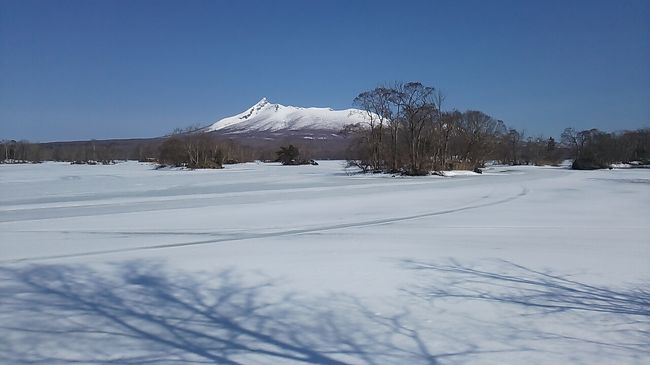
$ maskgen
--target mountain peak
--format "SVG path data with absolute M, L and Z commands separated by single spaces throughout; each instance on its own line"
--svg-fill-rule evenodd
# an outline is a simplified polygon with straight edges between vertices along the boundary
M 266 97 L 264 97 L 254 105 L 253 108 L 260 107 L 262 107 L 270 103 Z

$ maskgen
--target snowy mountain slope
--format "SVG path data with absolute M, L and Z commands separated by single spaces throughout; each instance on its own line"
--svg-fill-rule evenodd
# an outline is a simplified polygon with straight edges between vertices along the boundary
M 265 97 L 250 108 L 240 114 L 222 119 L 206 128 L 205 132 L 219 131 L 231 133 L 270 132 L 304 130 L 318 130 L 341 131 L 346 125 L 360 123 L 367 119 L 364 111 L 357 109 L 335 110 L 330 108 L 302 107 L 287 106 L 269 102 Z

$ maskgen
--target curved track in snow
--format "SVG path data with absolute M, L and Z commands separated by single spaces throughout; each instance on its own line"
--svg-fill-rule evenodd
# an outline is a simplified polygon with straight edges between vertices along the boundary
M 520 192 L 514 195 L 501 199 L 477 204 L 467 205 L 455 208 L 439 210 L 419 214 L 360 221 L 340 224 L 326 225 L 308 228 L 300 228 L 269 232 L 234 235 L 218 238 L 176 243 L 131 247 L 118 249 L 100 250 L 58 255 L 48 255 L 7 260 L 0 260 L 0 264 L 34 262 L 39 261 L 90 256 L 150 250 L 155 250 L 177 248 L 191 246 L 215 244 L 265 238 L 271 238 L 344 229 L 396 223 L 405 221 L 437 216 L 504 204 L 527 195 L 530 190 L 522 185 Z M 123 232 L 110 231 L 106 232 L 81 232 L 86 233 L 138 235 L 146 235 L 151 234 L 146 232 Z M 214 235 L 223 236 L 223 234 L 202 232 L 201 235 Z M 186 232 L 179 235 L 187 235 Z M 156 235 L 161 233 L 152 233 Z

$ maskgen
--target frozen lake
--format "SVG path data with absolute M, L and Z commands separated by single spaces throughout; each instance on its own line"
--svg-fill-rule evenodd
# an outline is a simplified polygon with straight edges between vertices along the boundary
M 346 174 L 341 161 L 326 161 L 317 166 L 284 166 L 253 163 L 229 166 L 223 170 L 179 171 L 153 169 L 151 165 L 129 162 L 106 167 L 46 163 L 38 165 L 0 165 L 0 363 L 165 364 L 549 364 L 648 364 L 650 353 L 650 169 L 587 171 L 534 167 L 494 167 L 477 176 L 411 178 Z

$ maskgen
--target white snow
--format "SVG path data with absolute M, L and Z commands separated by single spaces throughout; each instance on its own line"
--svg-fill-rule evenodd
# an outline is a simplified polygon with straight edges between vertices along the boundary
M 451 171 L 442 171 L 439 173 L 446 177 L 463 176 L 470 176 L 481 175 L 473 171 L 465 170 L 453 170 Z
M 0 166 L 0 364 L 135 363 L 317 364 L 649 364 L 650 292 L 650 169 L 584 171 L 535 167 L 491 167 L 482 174 L 444 178 L 437 176 L 392 178 L 387 175 L 347 175 L 342 161 L 319 161 L 318 167 L 252 163 L 229 166 L 222 170 L 154 170 L 151 165 L 131 162 L 108 166 L 49 164 Z
M 615 168 L 650 168 L 650 166 L 646 165 L 645 165 L 640 161 L 632 161 L 628 163 L 621 163 L 611 164 L 610 167 Z
M 366 112 L 356 109 L 334 110 L 330 108 L 302 107 L 286 106 L 269 102 L 265 97 L 250 108 L 240 114 L 222 119 L 207 127 L 206 131 L 214 131 L 223 130 L 232 133 L 263 131 L 321 129 L 339 131 L 347 125 L 366 122 Z

